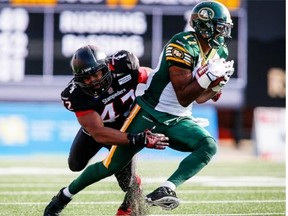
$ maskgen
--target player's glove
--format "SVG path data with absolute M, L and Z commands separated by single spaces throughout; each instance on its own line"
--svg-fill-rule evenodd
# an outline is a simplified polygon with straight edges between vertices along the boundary
M 138 71 L 139 67 L 139 59 L 132 53 L 128 51 L 124 50 L 120 50 L 112 55 L 107 57 L 106 61 L 112 73 L 121 74 L 125 73 L 126 74 L 130 74 L 136 71 Z
M 218 85 L 212 88 L 212 89 L 214 92 L 218 92 L 227 84 L 234 72 L 234 66 L 233 68 L 234 63 L 233 59 L 232 61 L 227 61 L 226 67 L 227 71 L 225 72 L 224 79 L 221 81 L 220 81 Z
M 143 146 L 149 148 L 162 150 L 165 149 L 166 146 L 169 146 L 169 138 L 162 134 L 158 133 L 152 133 L 150 129 L 149 131 L 148 129 L 143 132 L 137 133 L 139 134 L 132 134 L 128 133 L 127 137 L 131 146 Z
M 199 84 L 202 88 L 207 89 L 208 87 L 211 83 L 212 82 L 221 77 L 224 77 L 227 72 L 233 69 L 233 62 L 232 65 L 230 61 L 226 62 L 225 59 L 221 58 L 222 59 L 215 59 L 211 60 L 205 65 L 199 68 L 196 72 L 196 78 Z
M 222 90 L 220 89 L 211 99 L 215 102 L 217 102 L 222 94 Z

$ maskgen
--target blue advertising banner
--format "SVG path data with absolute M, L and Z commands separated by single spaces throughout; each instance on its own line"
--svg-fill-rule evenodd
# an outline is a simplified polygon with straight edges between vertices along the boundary
M 73 113 L 66 111 L 64 107 L 59 103 L 0 103 L 0 154 L 19 154 L 42 153 L 55 153 L 68 152 L 71 142 L 79 127 L 79 125 Z
M 63 107 L 61 103 L 35 103 L 13 102 L 6 103 L 2 102 L 0 105 L 0 155 L 39 154 L 68 154 L 72 142 L 79 128 L 79 124 L 76 119 L 74 113 L 68 111 Z M 206 118 L 209 120 L 210 124 L 205 128 L 217 139 L 218 137 L 218 122 L 216 109 L 212 106 L 201 106 L 201 108 L 196 106 L 193 111 L 195 117 Z M 167 149 L 168 153 L 175 154 L 182 154 L 175 151 Z M 151 150 L 146 149 L 142 152 L 151 153 Z

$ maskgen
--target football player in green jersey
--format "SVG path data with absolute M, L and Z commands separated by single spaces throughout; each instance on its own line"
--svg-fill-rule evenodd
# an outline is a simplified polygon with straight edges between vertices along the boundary
M 196 174 L 207 165 L 217 150 L 217 143 L 207 130 L 197 124 L 192 117 L 192 106 L 193 102 L 203 103 L 211 99 L 217 100 L 223 88 L 234 71 L 233 61 L 226 61 L 228 55 L 227 42 L 231 37 L 231 29 L 233 25 L 229 11 L 225 6 L 215 1 L 204 1 L 197 4 L 192 10 L 190 24 L 194 30 L 180 33 L 173 36 L 163 49 L 158 66 L 149 76 L 147 88 L 142 96 L 137 97 L 135 105 L 121 130 L 130 133 L 138 133 L 147 128 L 153 128 L 153 132 L 165 134 L 169 139 L 170 147 L 176 150 L 191 153 L 180 162 L 179 166 L 171 176 L 157 189 L 145 197 L 148 204 L 152 206 L 159 206 L 165 209 L 175 209 L 179 204 L 179 200 L 176 195 L 175 189 Z M 85 171 L 68 186 L 70 193 L 75 194 L 87 186 L 115 173 L 127 164 L 143 147 L 137 146 L 130 148 L 119 146 L 112 146 L 108 156 L 101 162 L 93 164 L 90 168 L 94 170 L 93 175 L 87 180 Z
M 161 131 L 169 137 L 171 149 L 192 153 L 183 159 L 175 171 L 161 186 L 145 197 L 147 203 L 151 206 L 159 206 L 165 209 L 174 209 L 180 204 L 174 189 L 195 175 L 203 168 L 207 165 L 217 150 L 217 145 L 215 139 L 211 136 L 207 130 L 198 125 L 191 119 L 193 102 L 204 103 L 209 100 L 217 101 L 222 92 L 222 89 L 229 80 L 234 71 L 233 65 L 234 61 L 226 61 L 228 54 L 228 50 L 226 45 L 231 36 L 231 31 L 233 24 L 229 11 L 224 5 L 215 1 L 204 1 L 199 3 L 193 8 L 190 20 L 190 24 L 194 30 L 175 34 L 165 46 L 160 57 L 160 61 L 149 81 L 149 85 L 143 96 L 137 99 L 137 103 L 134 109 L 138 109 L 137 113 L 130 127 L 141 129 L 144 126 L 156 125 L 156 131 Z

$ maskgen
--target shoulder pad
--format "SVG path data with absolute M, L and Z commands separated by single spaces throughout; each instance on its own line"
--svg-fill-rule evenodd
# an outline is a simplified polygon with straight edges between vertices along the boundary
M 106 58 L 107 59 L 108 65 L 112 73 L 120 74 L 123 73 L 130 74 L 136 71 L 138 71 L 139 67 L 139 59 L 132 53 L 126 50 L 121 50 Z

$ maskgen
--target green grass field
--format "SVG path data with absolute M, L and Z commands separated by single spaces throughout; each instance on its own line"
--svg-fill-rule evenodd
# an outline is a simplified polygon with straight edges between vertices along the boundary
M 241 160 L 229 158 L 225 160 L 214 160 L 196 176 L 179 187 L 176 191 L 181 203 L 179 207 L 171 211 L 165 211 L 157 207 L 147 207 L 147 215 L 224 215 L 239 215 L 243 216 L 254 215 L 285 215 L 286 210 L 285 169 L 285 163 L 258 160 L 254 158 L 249 158 Z M 62 156 L 34 156 L 29 158 L 21 157 L 0 157 L 0 216 L 39 216 L 43 214 L 43 210 L 53 196 L 61 188 L 66 185 L 78 175 L 69 171 L 66 164 L 66 158 Z M 114 215 L 124 195 L 118 187 L 114 176 L 87 188 L 76 196 L 63 212 L 63 216 L 90 216 Z M 161 160 L 137 158 L 137 171 L 142 177 L 144 194 L 151 192 L 165 180 L 178 165 L 176 160 Z

